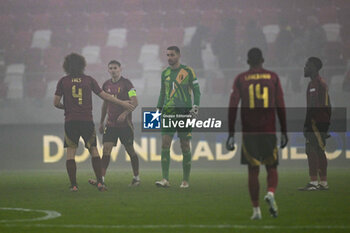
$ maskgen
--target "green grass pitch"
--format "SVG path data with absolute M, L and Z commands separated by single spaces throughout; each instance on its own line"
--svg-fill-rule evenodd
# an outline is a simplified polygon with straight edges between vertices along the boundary
M 247 170 L 242 168 L 237 170 L 217 170 L 192 169 L 191 180 L 191 187 L 185 191 L 179 188 L 182 174 L 181 170 L 171 169 L 171 187 L 166 189 L 156 187 L 153 182 L 160 177 L 160 170 L 143 170 L 141 176 L 142 181 L 141 186 L 132 188 L 128 187 L 131 177 L 131 170 L 109 171 L 106 178 L 109 190 L 102 193 L 92 186 L 88 184 L 87 179 L 92 177 L 92 171 L 78 169 L 78 182 L 80 190 L 76 194 L 68 191 L 68 178 L 65 171 L 42 171 L 38 172 L 28 171 L 8 172 L 4 171 L 0 172 L 0 208 L 18 208 L 36 210 L 49 210 L 58 212 L 62 216 L 52 219 L 37 221 L 31 221 L 36 218 L 46 216 L 44 213 L 32 211 L 21 211 L 10 209 L 0 209 L 0 232 L 18 233 L 83 232 L 127 232 L 165 232 L 169 233 L 178 232 L 212 233 L 221 232 L 282 232 L 286 233 L 305 232 L 350 232 L 350 173 L 348 169 L 329 169 L 329 177 L 330 191 L 298 192 L 297 187 L 304 185 L 307 181 L 307 173 L 305 169 L 300 170 L 279 168 L 279 185 L 276 195 L 276 199 L 279 206 L 279 217 L 275 219 L 270 216 L 263 198 L 266 192 L 266 174 L 265 169 L 261 168 L 260 177 L 260 196 L 263 219 L 259 221 L 251 221 L 249 218 L 252 212 L 247 186 Z

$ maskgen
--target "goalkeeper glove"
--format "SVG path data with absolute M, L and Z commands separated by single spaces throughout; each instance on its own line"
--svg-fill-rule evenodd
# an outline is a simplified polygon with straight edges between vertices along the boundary
M 226 149 L 229 151 L 231 151 L 235 150 L 235 144 L 234 137 L 233 135 L 229 135 L 228 139 L 227 137 L 226 145 Z
M 193 105 L 191 110 L 189 112 L 191 116 L 192 114 L 192 117 L 197 118 L 198 117 L 199 107 L 200 106 L 194 105 Z

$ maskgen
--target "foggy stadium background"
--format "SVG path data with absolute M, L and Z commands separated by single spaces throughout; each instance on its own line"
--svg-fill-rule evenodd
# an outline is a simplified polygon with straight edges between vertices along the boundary
M 7 153 L 2 154 L 2 162 L 11 160 L 10 155 L 16 152 L 18 140 L 25 141 L 30 139 L 31 132 L 26 133 L 25 139 L 20 130 L 30 126 L 40 127 L 42 130 L 53 125 L 60 125 L 56 134 L 63 135 L 63 112 L 54 108 L 52 102 L 57 82 L 64 74 L 62 68 L 64 56 L 72 52 L 77 52 L 85 56 L 87 63 L 86 73 L 94 77 L 101 85 L 109 77 L 106 67 L 109 60 L 116 59 L 122 63 L 123 75 L 132 81 L 138 93 L 139 106 L 133 115 L 134 122 L 141 122 L 141 107 L 151 107 L 156 105 L 159 93 L 161 70 L 167 66 L 165 51 L 168 46 L 175 45 L 180 47 L 182 54 L 182 63 L 192 66 L 197 74 L 202 92 L 201 107 L 227 107 L 233 80 L 237 74 L 247 69 L 246 58 L 247 50 L 252 47 L 262 48 L 265 59 L 265 68 L 273 70 L 279 74 L 284 91 L 286 107 L 305 107 L 306 103 L 305 91 L 309 80 L 302 77 L 304 64 L 308 56 L 319 56 L 325 64 L 321 74 L 328 83 L 332 106 L 349 109 L 350 88 L 345 80 L 350 78 L 347 74 L 350 68 L 350 3 L 345 0 L 292 0 L 288 1 L 270 0 L 135 0 L 120 1 L 104 0 L 99 1 L 89 0 L 25 0 L 0 0 L 0 114 L 1 144 Z M 94 121 L 99 122 L 102 100 L 94 96 Z M 42 151 L 42 142 L 36 145 L 30 145 L 30 149 L 37 147 Z M 318 34 L 311 32 L 310 28 L 317 29 Z

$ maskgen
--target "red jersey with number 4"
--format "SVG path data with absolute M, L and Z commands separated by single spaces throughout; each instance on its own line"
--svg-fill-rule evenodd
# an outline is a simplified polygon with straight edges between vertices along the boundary
M 131 90 L 135 90 L 133 84 L 127 79 L 123 77 L 119 77 L 121 78 L 117 82 L 113 82 L 112 79 L 107 80 L 103 85 L 102 88 L 105 92 L 114 96 L 121 100 L 125 101 L 126 100 L 130 100 L 129 93 Z M 108 117 L 106 125 L 110 127 L 123 127 L 132 126 L 131 117 L 132 119 L 132 113 L 128 114 L 125 121 L 123 122 L 117 122 L 117 120 L 121 113 L 122 113 L 126 110 L 125 109 L 119 105 L 114 104 L 109 102 L 107 102 L 107 113 Z
M 59 96 L 63 96 L 63 100 L 65 115 L 65 121 L 77 120 L 86 121 L 93 121 L 92 110 L 92 92 L 94 92 L 97 96 L 102 90 L 95 79 L 90 76 L 85 75 L 81 75 L 77 77 L 73 77 L 68 75 L 69 76 L 62 77 L 58 82 L 56 90 L 55 95 Z
M 286 117 L 283 93 L 280 83 L 279 78 L 276 73 L 267 70 L 260 68 L 262 69 L 252 69 L 246 72 L 239 74 L 235 79 L 230 99 L 229 110 L 229 132 L 234 134 L 237 109 L 239 103 L 241 100 L 241 112 L 242 130 L 243 132 L 260 133 L 276 133 L 275 118 L 276 112 L 277 112 L 281 126 L 281 130 L 284 134 L 286 131 Z

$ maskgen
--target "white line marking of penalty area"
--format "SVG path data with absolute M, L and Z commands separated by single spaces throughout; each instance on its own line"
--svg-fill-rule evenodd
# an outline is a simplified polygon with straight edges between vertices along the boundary
M 72 224 L 62 224 L 58 225 L 52 224 L 26 224 L 22 225 L 16 224 L 7 224 L 2 226 L 11 227 L 19 227 L 17 226 L 26 227 L 51 228 L 84 228 L 107 229 L 150 229 L 173 228 L 200 228 L 207 229 L 205 228 L 218 229 L 277 229 L 350 229 L 350 225 L 307 225 L 285 226 L 263 225 L 233 225 L 229 224 L 217 225 L 199 225 L 191 224 L 187 225 L 183 224 L 167 225 L 86 225 L 80 224 L 76 225 Z
M 46 215 L 42 217 L 33 218 L 27 219 L 10 219 L 0 220 L 0 223 L 4 223 L 19 222 L 25 222 L 40 221 L 52 219 L 56 218 L 61 216 L 62 215 L 58 212 L 49 210 L 37 210 L 33 209 L 15 208 L 10 208 L 0 207 L 0 210 L 8 210 L 24 212 L 34 212 L 45 213 Z

